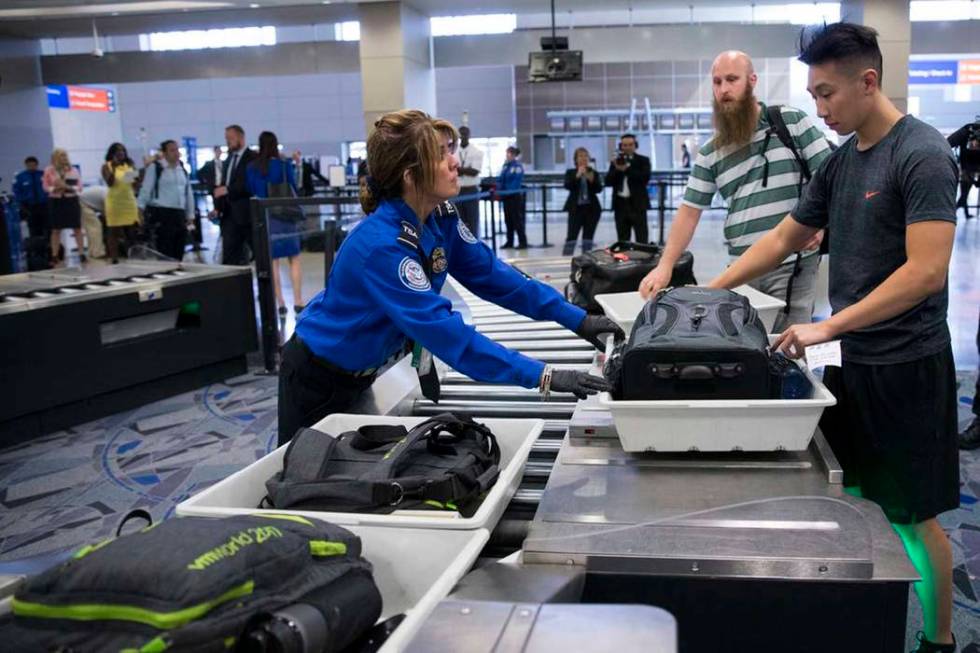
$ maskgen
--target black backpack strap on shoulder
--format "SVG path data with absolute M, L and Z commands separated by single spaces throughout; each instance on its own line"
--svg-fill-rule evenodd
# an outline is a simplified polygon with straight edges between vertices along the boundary
M 782 145 L 789 149 L 800 167 L 801 173 L 801 178 L 799 186 L 801 191 L 803 184 L 810 181 L 812 175 L 807 162 L 802 156 L 796 145 L 795 139 L 791 135 L 783 118 L 780 105 L 771 105 L 766 107 L 766 114 L 770 127 L 767 131 L 766 145 L 768 145 L 768 140 L 771 133 L 775 133 Z
M 785 305 L 782 311 L 784 314 L 788 315 L 791 309 L 791 300 L 794 283 L 795 278 L 801 273 L 802 267 L 802 252 L 797 252 L 794 262 L 792 272 L 787 282 Z
M 159 160 L 154 160 L 154 168 L 155 174 L 153 195 L 153 199 L 158 199 L 159 195 L 159 188 L 160 178 L 163 168 L 163 167 Z

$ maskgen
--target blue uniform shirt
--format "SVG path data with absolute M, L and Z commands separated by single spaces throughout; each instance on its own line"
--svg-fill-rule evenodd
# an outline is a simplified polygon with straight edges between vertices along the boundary
M 45 204 L 47 200 L 47 195 L 44 191 L 42 183 L 43 172 L 40 170 L 23 170 L 16 175 L 13 186 L 14 194 L 18 202 L 25 205 L 30 205 Z
M 498 180 L 498 190 L 517 190 L 522 187 L 524 175 L 524 169 L 522 163 L 516 159 L 514 160 L 505 162 L 502 168 L 500 176 Z
M 400 200 L 385 201 L 350 232 L 339 251 L 326 287 L 308 304 L 297 323 L 296 332 L 315 355 L 352 372 L 381 366 L 388 358 L 404 347 L 407 337 L 419 343 L 450 366 L 479 381 L 537 387 L 545 364 L 510 350 L 480 334 L 452 309 L 451 301 L 439 295 L 448 273 L 481 298 L 535 319 L 555 321 L 570 329 L 578 328 L 586 314 L 583 310 L 566 302 L 552 287 L 528 278 L 499 259 L 471 234 L 448 202 L 431 214 L 422 227 L 411 208 Z M 423 266 L 422 255 L 411 241 L 416 239 L 428 260 Z M 431 268 L 432 279 L 425 273 Z

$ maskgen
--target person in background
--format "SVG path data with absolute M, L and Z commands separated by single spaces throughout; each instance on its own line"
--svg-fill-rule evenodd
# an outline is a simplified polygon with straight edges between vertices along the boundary
M 647 188 L 651 175 L 651 163 L 649 158 L 637 153 L 637 140 L 634 134 L 624 134 L 620 140 L 619 149 L 610 164 L 605 180 L 606 185 L 613 188 L 613 207 L 618 241 L 630 241 L 631 231 L 635 233 L 635 242 L 648 243 L 647 211 L 651 207 Z
M 980 447 L 980 366 L 978 366 L 978 376 L 975 387 L 975 392 L 972 404 L 972 408 L 973 418 L 967 428 L 959 434 L 959 448 L 965 450 L 972 450 Z M 980 355 L 980 319 L 978 319 L 977 338 L 977 345 L 978 355 Z
M 222 155 L 222 148 L 216 145 L 213 149 L 213 159 L 204 163 L 198 172 L 197 178 L 210 196 L 214 197 L 214 192 L 216 187 L 222 185 L 222 163 L 221 159 Z M 214 199 L 213 208 L 210 214 L 212 217 L 218 213 L 218 201 Z
M 225 265 L 244 265 L 248 263 L 245 247 L 252 248 L 252 226 L 249 201 L 251 196 L 248 189 L 246 172 L 249 164 L 258 156 L 254 152 L 246 147 L 245 132 L 241 126 L 234 124 L 226 127 L 225 134 L 228 152 L 221 174 L 222 184 L 215 188 L 214 195 L 216 202 L 221 201 L 221 220 L 222 260 Z
M 330 182 L 310 162 L 303 160 L 301 151 L 293 151 L 292 158 L 296 173 L 297 190 L 297 194 L 304 197 L 311 196 L 315 193 L 315 184 L 314 179 L 318 180 L 324 185 L 329 186 Z
M 100 185 L 91 185 L 84 188 L 79 196 L 80 201 L 82 225 L 88 244 L 88 256 L 95 259 L 105 258 L 106 252 L 103 234 L 104 227 L 105 199 L 108 191 L 107 187 Z
M 972 186 L 980 187 L 980 116 L 973 122 L 965 125 L 951 134 L 947 139 L 951 147 L 958 149 L 960 170 L 960 193 L 956 204 L 957 209 L 963 208 L 966 219 L 971 219 L 975 217 L 969 212 L 968 201 L 969 194 Z
M 563 208 L 568 214 L 567 233 L 563 251 L 565 257 L 573 254 L 579 232 L 583 231 L 582 252 L 593 249 L 593 240 L 597 225 L 601 215 L 601 206 L 598 196 L 603 191 L 603 181 L 601 176 L 590 164 L 591 158 L 587 148 L 580 147 L 575 150 L 573 158 L 576 166 L 565 171 L 564 186 L 569 192 Z
M 79 197 L 82 187 L 81 178 L 77 169 L 72 166 L 67 152 L 61 148 L 55 148 L 52 153 L 50 165 L 45 169 L 42 180 L 43 189 L 49 196 L 48 224 L 51 231 L 51 254 L 53 266 L 64 260 L 61 245 L 62 229 L 72 229 L 81 262 L 85 262 L 84 242 L 81 227 L 81 214 Z
M 133 243 L 134 227 L 139 221 L 139 212 L 134 189 L 138 174 L 125 146 L 120 143 L 113 143 L 108 149 L 101 172 L 102 177 L 108 188 L 105 201 L 105 217 L 108 230 L 108 252 L 113 264 L 118 263 L 119 253 L 119 236 L 123 235 L 127 243 Z
M 292 162 L 280 157 L 278 140 L 274 132 L 264 131 L 259 135 L 259 152 L 257 158 L 250 163 L 247 169 L 247 190 L 253 197 L 266 198 L 271 196 L 284 197 L 296 195 L 296 182 Z M 272 273 L 280 317 L 286 317 L 288 310 L 282 293 L 279 261 L 283 258 L 288 259 L 289 271 L 292 284 L 294 312 L 298 316 L 304 308 L 301 289 L 302 279 L 302 271 L 300 263 L 300 242 L 297 223 L 277 218 L 269 209 L 269 228 L 271 245 Z
M 47 195 L 44 190 L 43 179 L 43 171 L 39 170 L 39 160 L 33 156 L 28 156 L 24 161 L 25 169 L 16 175 L 13 186 L 14 194 L 19 204 L 21 220 L 27 221 L 30 237 L 46 237 L 48 229 L 47 224 Z
M 147 166 L 138 200 L 139 209 L 143 211 L 145 227 L 151 234 L 155 249 L 167 257 L 179 261 L 183 259 L 187 236 L 187 225 L 193 225 L 194 215 L 194 198 L 188 174 L 180 160 L 178 144 L 173 140 L 166 140 L 159 145 L 162 158 Z
M 462 125 L 459 129 L 460 140 L 457 154 L 459 161 L 459 196 L 472 196 L 478 194 L 484 155 L 482 151 L 470 142 L 470 128 Z M 453 201 L 463 223 L 476 238 L 480 239 L 480 199 L 474 198 L 457 201 Z
M 525 194 L 516 192 L 502 197 L 503 210 L 506 228 L 506 242 L 500 247 L 505 248 L 514 248 L 514 239 L 516 234 L 517 242 L 516 249 L 527 249 L 527 239 L 525 225 Z M 524 170 L 523 164 L 519 161 L 520 149 L 514 146 L 509 146 L 506 151 L 506 161 L 502 168 L 497 187 L 497 191 L 517 191 L 523 188 Z
M 684 169 L 690 169 L 691 165 L 691 160 L 690 153 L 688 147 L 686 143 L 681 143 L 681 167 Z

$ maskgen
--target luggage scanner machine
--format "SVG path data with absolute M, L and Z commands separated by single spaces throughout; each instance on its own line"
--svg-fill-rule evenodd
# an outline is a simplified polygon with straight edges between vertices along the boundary
M 246 353 L 258 347 L 250 268 L 183 263 L 147 261 L 97 267 L 56 269 L 0 277 L 0 405 L 0 446 L 6 446 L 246 372 Z
M 542 604 L 646 604 L 664 609 L 676 617 L 679 649 L 682 653 L 709 651 L 899 651 L 904 645 L 909 584 L 919 579 L 900 541 L 876 504 L 843 493 L 841 468 L 819 430 L 806 451 L 705 454 L 632 454 L 622 451 L 610 414 L 591 405 L 587 411 L 572 395 L 554 394 L 545 402 L 535 390 L 481 384 L 442 367 L 442 398 L 438 405 L 420 397 L 414 372 L 406 358 L 382 375 L 354 413 L 434 415 L 449 410 L 480 417 L 536 417 L 546 420 L 546 428 L 533 448 L 522 485 L 493 533 L 486 553 L 511 556 L 471 571 L 448 598 L 438 623 L 429 623 L 417 636 L 416 643 L 436 643 L 448 627 L 500 634 L 502 643 L 520 626 L 515 611 L 510 620 L 500 617 L 502 606 L 519 606 L 537 615 Z M 485 302 L 451 280 L 447 293 L 477 330 L 507 346 L 560 367 L 587 369 L 593 365 L 594 350 L 558 324 L 537 323 Z M 604 620 L 594 626 L 608 629 L 610 645 L 625 621 Z M 545 258 L 542 265 L 551 283 L 557 283 L 557 264 Z M 523 270 L 535 277 L 535 262 L 521 261 Z M 523 650 L 498 646 L 487 651 Z

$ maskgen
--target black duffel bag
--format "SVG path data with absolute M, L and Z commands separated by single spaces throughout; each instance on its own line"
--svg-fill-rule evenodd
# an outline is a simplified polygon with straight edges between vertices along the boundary
M 397 509 L 454 510 L 467 517 L 475 513 L 484 494 L 496 481 L 499 474 L 500 450 L 494 435 L 487 427 L 468 418 L 445 413 L 428 419 L 409 431 L 401 425 L 374 425 L 333 436 L 311 429 L 301 429 L 291 441 L 284 455 L 283 469 L 266 482 L 267 500 L 275 509 L 300 508 L 341 512 L 389 513 Z
M 616 399 L 633 400 L 712 399 L 765 399 L 770 397 L 770 374 L 767 336 L 761 320 L 747 298 L 733 291 L 689 286 L 661 291 L 645 305 L 635 322 L 630 336 L 607 360 L 605 373 L 614 386 Z
M 566 299 L 592 313 L 602 313 L 601 307 L 595 302 L 595 296 L 601 294 L 636 291 L 641 281 L 660 261 L 662 250 L 658 245 L 627 242 L 616 242 L 608 248 L 589 251 L 571 259 L 571 282 L 566 289 Z M 693 255 L 685 250 L 675 264 L 669 286 L 696 285 L 693 270 Z
M 342 651 L 371 629 L 381 614 L 382 600 L 369 563 L 361 557 L 361 539 L 337 525 L 293 515 L 253 515 L 213 519 L 196 517 L 176 518 L 122 537 L 80 549 L 72 559 L 29 579 L 12 599 L 12 614 L 0 620 L 0 634 L 5 650 L 74 653 L 114 651 L 168 651 L 221 652 L 229 650 L 274 650 L 275 641 L 315 639 L 298 650 Z M 289 621 L 299 624 L 298 628 L 283 627 Z

